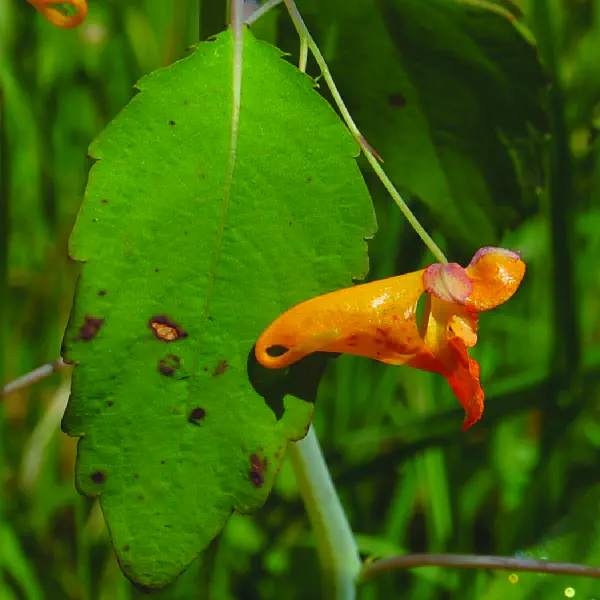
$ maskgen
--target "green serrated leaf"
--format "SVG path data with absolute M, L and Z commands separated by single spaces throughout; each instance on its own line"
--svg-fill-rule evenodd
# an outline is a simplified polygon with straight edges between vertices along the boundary
M 70 245 L 71 256 L 85 263 L 65 339 L 64 358 L 75 363 L 72 394 L 62 426 L 71 435 L 80 436 L 76 483 L 81 493 L 99 497 L 117 556 L 127 576 L 144 587 L 159 588 L 174 579 L 217 535 L 234 509 L 247 514 L 261 506 L 269 493 L 288 441 L 302 438 L 309 423 L 324 359 L 315 357 L 286 371 L 267 371 L 254 360 L 253 345 L 260 332 L 285 309 L 309 297 L 348 285 L 368 271 L 365 241 L 375 230 L 373 209 L 354 159 L 358 147 L 328 104 L 315 93 L 312 80 L 283 60 L 280 51 L 244 33 L 241 109 L 236 152 L 231 162 L 233 42 L 230 31 L 196 47 L 190 57 L 140 80 L 140 92 L 91 146 L 90 153 L 96 160 Z

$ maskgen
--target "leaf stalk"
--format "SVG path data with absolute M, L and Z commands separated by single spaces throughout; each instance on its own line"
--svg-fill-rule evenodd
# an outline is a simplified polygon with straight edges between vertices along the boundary
M 54 373 L 70 366 L 63 362 L 62 358 L 59 358 L 34 370 L 23 376 L 7 384 L 2 388 L 0 390 L 0 398 L 9 394 L 28 387 L 49 376 Z
M 297 442 L 289 444 L 288 450 L 305 507 L 316 538 L 318 552 L 324 575 L 324 597 L 333 600 L 353 600 L 355 596 L 356 582 L 361 570 L 361 563 L 357 545 L 329 472 L 317 437 L 312 425 L 305 438 Z

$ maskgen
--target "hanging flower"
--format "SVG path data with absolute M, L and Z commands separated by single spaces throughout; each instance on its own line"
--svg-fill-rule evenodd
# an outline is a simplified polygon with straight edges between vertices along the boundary
M 256 345 L 256 355 L 259 362 L 269 368 L 283 368 L 316 351 L 354 354 L 396 365 L 403 365 L 440 374 L 446 377 L 454 393 L 467 413 L 462 428 L 467 429 L 481 418 L 483 412 L 484 394 L 480 384 L 478 363 L 469 356 L 468 351 L 477 341 L 478 313 L 492 309 L 506 302 L 516 291 L 527 269 L 517 253 L 504 249 L 487 247 L 479 250 L 466 269 L 455 263 L 431 265 L 423 270 L 348 288 L 313 298 L 290 309 L 273 322 L 261 335 Z M 417 304 L 423 293 L 427 294 L 423 318 L 417 319 Z
M 83 22 L 87 15 L 88 8 L 87 5 L 87 0 L 28 0 L 45 18 L 53 24 L 61 28 L 74 28 Z M 68 4 L 74 6 L 76 10 L 76 14 L 69 16 L 65 15 L 54 6 L 57 4 Z

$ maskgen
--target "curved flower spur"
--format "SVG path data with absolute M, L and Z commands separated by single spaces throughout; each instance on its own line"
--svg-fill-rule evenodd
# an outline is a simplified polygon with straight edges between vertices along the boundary
M 477 343 L 478 313 L 492 309 L 506 302 L 517 290 L 525 273 L 526 267 L 519 254 L 505 249 L 487 247 L 479 250 L 466 269 L 455 263 L 431 265 L 423 270 L 347 288 L 310 299 L 290 309 L 274 321 L 261 335 L 256 345 L 256 357 L 261 364 L 272 369 L 283 368 L 316 351 L 354 354 L 396 365 L 403 365 L 440 374 L 446 378 L 466 413 L 463 429 L 467 429 L 482 417 L 485 396 L 479 378 L 479 364 L 469 356 L 468 349 Z M 421 321 L 417 321 L 417 303 L 423 293 L 427 294 L 425 313 Z

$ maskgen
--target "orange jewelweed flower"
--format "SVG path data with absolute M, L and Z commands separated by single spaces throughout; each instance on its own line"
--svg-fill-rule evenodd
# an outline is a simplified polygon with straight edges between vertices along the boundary
M 525 273 L 526 267 L 519 254 L 505 249 L 487 247 L 479 250 L 466 269 L 455 263 L 431 265 L 419 271 L 351 287 L 313 298 L 290 309 L 273 322 L 260 336 L 255 351 L 258 361 L 267 368 L 283 368 L 316 351 L 354 354 L 396 365 L 403 365 L 440 374 L 446 378 L 466 413 L 463 429 L 467 429 L 482 417 L 484 402 L 484 395 L 479 378 L 479 364 L 469 356 L 468 349 L 477 343 L 478 313 L 492 309 L 506 302 L 516 292 Z M 428 295 L 422 322 L 417 322 L 417 302 L 424 292 Z M 286 351 L 275 356 L 277 349 Z
M 67 29 L 76 27 L 83 22 L 87 15 L 88 9 L 87 4 L 87 0 L 27 0 L 32 5 L 49 21 L 58 27 Z M 57 4 L 70 4 L 76 8 L 76 13 L 71 16 L 67 16 L 53 6 Z

